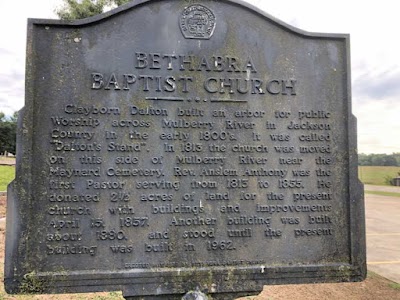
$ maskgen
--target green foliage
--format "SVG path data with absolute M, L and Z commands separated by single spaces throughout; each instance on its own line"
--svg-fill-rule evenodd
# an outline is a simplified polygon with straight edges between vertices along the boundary
M 17 112 L 11 117 L 6 117 L 4 113 L 0 112 L 0 154 L 1 154 L 7 151 L 8 152 L 14 154 L 16 153 L 16 137 L 17 123 L 17 119 L 18 113 Z
M 396 290 L 400 290 L 400 284 L 395 282 L 391 283 L 390 282 L 389 287 Z
M 362 154 L 362 153 L 358 155 L 358 164 L 361 166 L 400 166 L 400 153 L 384 154 Z
M 103 13 L 107 7 L 113 7 L 122 5 L 131 1 L 132 0 L 63 0 L 64 4 L 62 8 L 54 10 L 60 19 L 67 20 L 72 20 L 81 19 L 97 15 Z
M 114 0 L 113 2 L 118 6 L 124 5 L 125 4 L 133 0 Z
M 64 0 L 64 7 L 56 11 L 57 16 L 58 15 L 60 19 L 69 20 L 81 19 L 93 16 L 102 13 L 107 1 L 102 0 L 96 1 L 97 0 L 90 1 L 92 0 L 82 0 L 79 4 L 78 0 Z
M 385 185 L 392 185 L 392 181 L 394 177 L 390 175 L 386 175 L 384 178 Z
M 365 184 L 380 185 L 390 185 L 390 183 L 386 179 L 390 177 L 391 179 L 397 177 L 400 170 L 400 167 L 388 166 L 359 166 L 359 172 L 358 172 L 360 180 Z

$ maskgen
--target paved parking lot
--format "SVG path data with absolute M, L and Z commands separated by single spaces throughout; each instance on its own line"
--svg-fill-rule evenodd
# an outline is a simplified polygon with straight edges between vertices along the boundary
M 365 193 L 366 219 L 367 247 L 367 259 L 368 269 L 396 282 L 400 283 L 400 197 L 393 197 L 369 194 Z M 400 193 L 400 187 L 387 187 L 373 186 L 365 185 L 365 191 L 383 191 Z

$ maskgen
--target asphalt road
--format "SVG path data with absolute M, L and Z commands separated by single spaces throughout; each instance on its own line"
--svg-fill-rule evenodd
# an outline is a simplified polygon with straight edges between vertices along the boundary
M 365 193 L 366 219 L 367 251 L 367 260 L 368 270 L 374 271 L 382 276 L 394 281 L 400 284 L 400 197 L 393 197 L 369 194 Z M 400 187 L 388 187 L 365 185 L 365 191 L 383 191 L 400 193 Z

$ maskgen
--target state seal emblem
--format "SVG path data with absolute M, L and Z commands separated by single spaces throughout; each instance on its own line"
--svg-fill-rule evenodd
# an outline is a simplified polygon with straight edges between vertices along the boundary
M 196 4 L 186 7 L 182 12 L 179 21 L 181 30 L 184 37 L 190 39 L 210 39 L 214 32 L 216 24 L 216 19 L 214 13 L 208 8 L 202 5 Z

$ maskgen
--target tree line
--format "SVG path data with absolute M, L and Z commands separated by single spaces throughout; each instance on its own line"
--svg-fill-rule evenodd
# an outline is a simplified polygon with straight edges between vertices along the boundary
M 16 152 L 16 141 L 17 121 L 18 114 L 16 111 L 11 117 L 7 117 L 3 112 L 0 112 L 0 154 L 3 154 L 7 152 L 10 153 L 15 154 Z
M 364 154 L 362 153 L 358 155 L 358 164 L 361 166 L 400 166 L 400 152 L 396 152 L 398 153 L 386 154 Z

